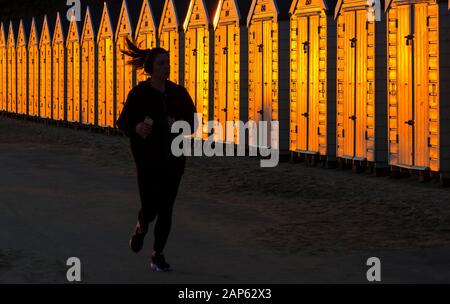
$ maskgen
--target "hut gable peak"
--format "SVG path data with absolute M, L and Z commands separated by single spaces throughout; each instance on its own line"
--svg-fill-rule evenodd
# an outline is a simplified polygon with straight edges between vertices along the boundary
M 65 38 L 64 33 L 62 22 L 59 11 L 57 14 L 54 32 L 53 39 L 52 43 L 53 45 L 59 43 L 64 43 L 65 40 L 63 39 Z
M 247 26 L 249 26 L 253 18 L 259 16 L 261 17 L 272 16 L 277 20 L 279 12 L 278 8 L 274 0 L 253 0 L 247 19 Z
M 35 18 L 32 18 L 31 26 L 30 31 L 29 41 L 29 45 L 38 45 L 39 41 L 38 40 L 38 35 Z
M 4 25 L 2 22 L 0 25 L 0 47 L 5 47 L 6 45 L 6 41 L 5 34 Z
M 363 6 L 369 7 L 369 5 L 370 5 L 368 0 L 350 0 L 352 1 L 346 0 L 338 0 L 338 1 L 335 7 L 334 18 L 336 19 L 345 5 L 351 5 L 353 8 L 354 6 L 365 7 Z M 379 0 L 380 2 L 381 7 L 383 7 L 385 3 L 385 0 Z M 376 1 L 374 0 L 370 0 L 374 2 Z
M 149 0 L 144 0 L 141 8 L 139 17 L 138 22 L 136 28 L 136 37 L 140 32 L 145 31 L 149 31 L 153 30 L 154 31 L 156 30 L 155 19 Z
M 210 24 L 210 19 L 207 8 L 205 4 L 204 0 L 191 0 L 186 18 L 183 25 L 184 31 L 186 31 L 190 25 L 206 25 Z
M 217 28 L 218 23 L 222 20 L 239 22 L 242 17 L 237 4 L 236 1 L 238 0 L 220 0 L 218 4 L 217 10 L 216 10 L 213 23 L 214 23 L 214 28 Z
M 44 45 L 45 44 L 50 44 L 51 42 L 51 35 L 49 26 L 48 22 L 48 18 L 46 14 L 44 17 L 42 29 L 40 40 L 40 46 Z
M 167 29 L 172 30 L 176 29 L 177 30 L 183 30 L 183 26 L 191 3 L 189 0 L 177 0 L 175 3 L 175 0 L 166 0 L 163 7 L 158 29 L 159 36 L 162 32 L 162 31 Z
M 99 28 L 98 30 L 97 41 L 100 41 L 101 38 L 108 37 L 113 37 L 114 34 L 113 30 L 113 26 L 111 18 L 111 15 L 107 4 L 105 1 L 104 5 L 101 19 Z
M 75 18 L 72 18 L 69 24 L 69 30 L 67 36 L 67 43 L 72 42 L 78 42 L 80 39 L 79 26 L 78 28 L 77 22 Z
M 27 33 L 25 27 L 24 22 L 22 19 L 20 22 L 18 37 L 17 40 L 18 40 L 17 45 L 20 46 L 27 46 Z
M 385 6 L 384 4 L 385 12 L 387 12 L 388 11 L 392 4 L 395 0 L 385 0 Z M 448 10 L 450 10 L 450 0 L 448 0 Z M 446 0 L 439 0 L 436 2 L 443 2 Z
M 124 0 L 121 7 L 115 35 L 116 41 L 119 36 L 124 35 L 131 35 L 134 31 L 131 19 L 130 11 L 128 7 L 127 2 L 128 1 Z
M 86 12 L 83 27 L 82 29 L 81 40 L 82 41 L 89 39 L 95 39 L 95 35 L 92 17 L 90 7 L 89 9 L 89 5 L 86 10 Z
M 14 26 L 12 20 L 9 25 L 7 45 L 9 47 L 15 47 L 16 45 L 16 39 L 14 31 Z
M 291 5 L 290 11 L 290 14 L 294 14 L 298 9 L 310 9 L 308 8 L 315 9 L 319 9 L 328 10 L 329 8 L 325 0 L 314 0 L 306 1 L 294 0 Z
M 174 0 L 167 0 L 164 5 L 161 20 L 159 27 L 159 33 L 161 33 L 163 27 L 165 26 L 170 27 L 174 27 L 178 28 L 180 25 L 180 21 L 177 13 L 175 7 Z

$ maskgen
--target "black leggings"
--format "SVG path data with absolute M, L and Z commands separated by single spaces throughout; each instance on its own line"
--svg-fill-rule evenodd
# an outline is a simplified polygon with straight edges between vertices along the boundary
M 162 253 L 166 244 L 171 228 L 173 207 L 177 194 L 182 175 L 184 170 L 169 168 L 165 169 L 143 168 L 137 168 L 138 184 L 141 201 L 141 208 L 139 212 L 138 219 L 141 227 L 147 230 L 150 223 L 157 219 L 154 229 L 154 250 L 159 253 Z

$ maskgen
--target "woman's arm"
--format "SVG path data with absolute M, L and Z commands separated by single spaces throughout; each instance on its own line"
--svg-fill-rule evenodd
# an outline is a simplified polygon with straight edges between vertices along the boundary
M 122 111 L 116 123 L 117 127 L 128 137 L 132 137 L 136 132 L 136 127 L 139 122 L 136 116 L 137 109 L 136 105 L 138 97 L 135 88 L 130 91 L 128 95 Z

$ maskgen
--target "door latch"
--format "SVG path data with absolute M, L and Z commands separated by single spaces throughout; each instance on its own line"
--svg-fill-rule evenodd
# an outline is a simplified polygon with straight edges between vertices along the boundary
M 414 35 L 412 34 L 405 36 L 406 40 L 406 44 L 407 46 L 412 45 L 413 39 L 414 39 Z
M 308 53 L 309 51 L 309 45 L 310 45 L 309 41 L 305 41 L 304 43 L 303 41 L 303 49 L 304 53 Z

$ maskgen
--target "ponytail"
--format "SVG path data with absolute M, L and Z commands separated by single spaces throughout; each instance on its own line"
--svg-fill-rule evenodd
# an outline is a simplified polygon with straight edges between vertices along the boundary
M 121 50 L 121 52 L 131 58 L 127 63 L 133 66 L 137 69 L 144 69 L 145 72 L 151 75 L 153 71 L 153 64 L 157 56 L 161 54 L 169 54 L 166 50 L 162 48 L 144 49 L 140 49 L 136 44 L 127 37 L 126 40 L 127 46 L 127 50 Z

